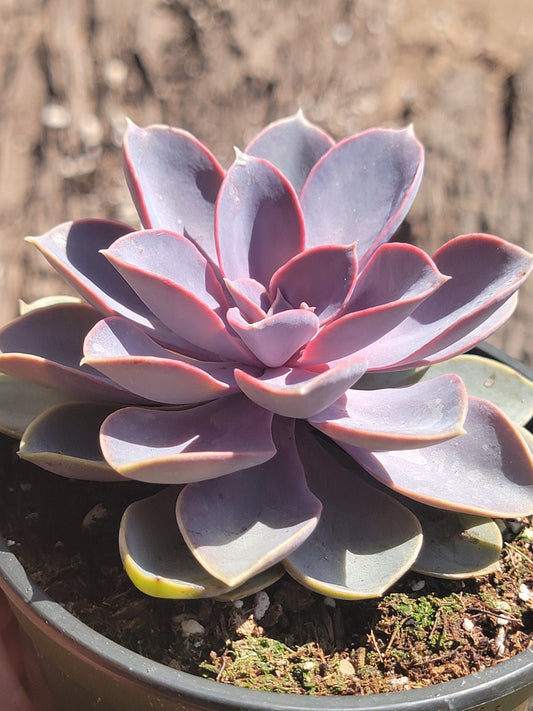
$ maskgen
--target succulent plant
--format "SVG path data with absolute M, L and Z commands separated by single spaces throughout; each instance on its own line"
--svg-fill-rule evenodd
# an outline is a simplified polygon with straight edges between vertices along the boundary
M 490 234 L 459 235 L 430 256 L 411 244 L 390 241 L 414 199 L 423 171 L 423 149 L 412 130 L 371 129 L 337 143 L 299 114 L 267 126 L 225 172 L 210 152 L 186 131 L 159 125 L 141 129 L 130 123 L 124 141 L 125 174 L 143 229 L 112 221 L 91 219 L 61 224 L 40 237 L 28 238 L 82 297 L 38 301 L 0 331 L 0 419 L 3 430 L 21 438 L 20 456 L 63 476 L 107 481 L 132 480 L 164 485 L 126 509 L 118 539 L 125 569 L 139 589 L 160 597 L 235 597 L 260 589 L 286 572 L 311 589 L 340 599 L 379 596 L 410 568 L 443 577 L 467 577 L 495 569 L 501 547 L 500 529 L 491 519 L 533 515 L 533 460 L 523 425 L 532 416 L 533 384 L 509 368 L 466 353 L 508 319 L 516 306 L 517 290 L 531 270 L 532 257 L 523 249 Z

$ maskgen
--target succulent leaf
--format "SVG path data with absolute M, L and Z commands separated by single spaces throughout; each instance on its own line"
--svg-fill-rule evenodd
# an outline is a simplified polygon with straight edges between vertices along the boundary
M 84 357 L 82 362 L 97 369 L 122 387 L 131 392 L 158 403 L 181 404 L 194 404 L 221 397 L 238 389 L 232 372 L 238 364 L 227 362 L 206 362 L 180 355 L 158 345 L 143 331 L 130 322 L 120 317 L 113 317 L 99 321 L 87 335 L 84 344 Z
M 415 516 L 393 498 L 368 484 L 364 472 L 346 463 L 337 453 L 332 453 L 304 423 L 298 423 L 297 434 L 298 447 L 310 489 L 322 503 L 323 509 L 318 526 L 302 545 L 283 562 L 288 573 L 304 585 L 322 594 L 344 599 L 356 599 L 380 596 L 394 582 L 411 567 L 419 552 L 422 542 L 421 528 Z
M 308 248 L 328 243 L 349 245 L 357 241 L 357 258 L 363 265 L 379 245 L 389 240 L 407 213 L 417 192 L 423 171 L 423 149 L 411 129 L 399 130 L 373 129 L 344 140 L 339 143 L 321 158 L 311 171 L 301 193 L 301 200 L 306 226 L 306 244 Z
M 216 211 L 216 238 L 220 266 L 224 275 L 229 279 L 252 278 L 267 287 L 275 270 L 304 249 L 304 229 L 303 218 L 297 197 L 291 185 L 281 173 L 266 161 L 239 153 L 227 174 L 219 194 Z
M 275 418 L 273 425 L 274 439 L 278 453 L 266 462 L 250 469 L 238 471 L 210 482 L 203 481 L 187 485 L 179 495 L 177 507 L 178 523 L 187 544 L 204 569 L 233 588 L 274 565 L 291 553 L 311 534 L 319 519 L 321 508 L 320 502 L 308 489 L 294 440 L 294 421 Z
M 439 376 L 443 374 L 454 373 L 460 376 L 464 383 L 469 395 L 489 400 L 501 410 L 517 425 L 526 425 L 533 416 L 533 383 L 512 368 L 493 359 L 470 354 L 466 354 L 432 365 L 423 372 L 419 372 L 419 377 L 422 381 Z
M 254 138 L 245 150 L 246 154 L 267 160 L 280 170 L 291 183 L 298 194 L 300 192 L 310 171 L 315 164 L 334 144 L 333 139 L 321 129 L 307 121 L 300 110 L 296 115 L 272 123 Z
M 514 425 L 500 410 L 486 400 L 470 397 L 465 425 L 466 433 L 451 440 L 417 450 L 379 452 L 361 449 L 339 442 L 367 471 L 387 486 L 410 498 L 439 508 L 488 517 L 511 518 L 533 514 L 533 457 Z
M 168 410 L 144 408 L 125 408 L 117 411 L 104 421 L 100 434 L 100 442 L 105 459 L 117 471 L 128 478 L 154 483 L 186 483 L 217 477 L 267 461 L 275 454 L 271 431 L 272 413 L 258 407 L 239 394 L 184 410 Z
M 162 228 L 171 230 L 185 236 L 194 242 L 212 261 L 216 261 L 213 224 L 216 198 L 224 176 L 223 170 L 211 153 L 194 137 L 185 131 L 165 126 L 157 125 L 142 129 L 130 122 L 124 140 L 123 154 L 125 175 L 132 197 L 145 228 Z
M 502 547 L 502 537 L 498 525 L 492 520 L 478 516 L 447 511 L 428 506 L 412 501 L 406 501 L 405 505 L 414 513 L 422 526 L 423 544 L 418 557 L 412 567 L 414 571 L 436 577 L 454 579 L 468 578 L 493 572 L 498 566 Z
M 109 407 L 93 403 L 76 402 L 58 405 L 47 410 L 39 416 L 28 426 L 21 439 L 19 456 L 44 469 L 68 478 L 98 481 L 119 481 L 123 478 L 104 460 L 99 444 L 99 431 L 103 421 L 113 410 Z
M 337 400 L 366 370 L 366 363 L 357 358 L 333 363 L 317 371 L 300 368 L 283 367 L 272 369 L 266 369 L 263 375 L 256 377 L 240 369 L 235 369 L 235 378 L 240 388 L 248 398 L 260 406 L 284 417 L 307 418 L 320 412 Z
M 399 388 L 372 390 L 350 389 L 337 401 L 323 411 L 307 419 L 311 424 L 334 440 L 373 450 L 415 449 L 439 443 L 464 433 L 463 425 L 467 410 L 467 392 L 460 378 L 453 375 L 438 378 Z

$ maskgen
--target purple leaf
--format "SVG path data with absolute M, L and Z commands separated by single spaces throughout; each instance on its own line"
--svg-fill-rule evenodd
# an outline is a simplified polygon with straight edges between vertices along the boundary
M 356 358 L 331 363 L 319 369 L 309 370 L 302 368 L 283 367 L 275 369 L 267 369 L 261 377 L 255 377 L 239 369 L 235 370 L 235 378 L 238 385 L 248 398 L 262 407 L 282 416 L 298 418 L 307 418 L 320 412 L 333 403 L 362 376 L 366 369 L 366 362 Z
M 278 313 L 251 324 L 243 318 L 238 308 L 234 307 L 229 310 L 227 314 L 228 323 L 235 331 L 246 345 L 265 366 L 272 368 L 280 367 L 317 333 L 319 326 L 319 320 L 313 312 L 307 309 L 294 309 Z
M 233 373 L 236 363 L 198 361 L 172 352 L 159 346 L 142 331 L 126 320 L 116 317 L 100 321 L 85 338 L 83 362 L 95 368 L 129 391 L 156 402 L 174 404 L 193 404 L 221 397 L 237 389 Z
M 272 459 L 253 468 L 236 472 L 209 482 L 198 482 L 185 487 L 178 498 L 177 517 L 181 531 L 189 547 L 203 567 L 215 577 L 232 586 L 237 585 L 275 564 L 291 553 L 311 534 L 319 519 L 321 508 L 320 502 L 308 489 L 294 441 L 294 421 L 275 418 L 273 425 L 274 440 L 278 451 Z
M 309 175 L 301 194 L 302 209 L 305 217 L 307 248 L 327 244 L 338 244 L 349 245 L 357 241 L 357 258 L 362 265 L 377 247 L 390 239 L 406 215 L 416 194 L 423 172 L 423 148 L 410 129 L 398 131 L 382 129 L 372 129 L 342 141 L 321 158 Z
M 241 395 L 235 395 L 185 410 L 159 410 L 144 408 L 127 408 L 117 411 L 104 422 L 101 432 L 101 445 L 104 456 L 110 465 L 124 476 L 141 481 L 157 483 L 185 483 L 214 478 L 267 461 L 276 453 L 271 434 L 272 413 L 258 407 Z
M 245 150 L 246 154 L 265 159 L 279 169 L 292 184 L 296 192 L 300 192 L 311 169 L 324 153 L 335 145 L 333 139 L 321 129 L 307 121 L 300 110 L 296 115 L 272 123 L 256 136 Z
M 230 279 L 252 278 L 267 286 L 273 273 L 283 264 L 304 249 L 304 224 L 298 200 L 293 188 L 280 172 L 266 161 L 239 153 L 236 160 L 229 170 L 221 189 L 216 208 L 216 230 L 219 261 L 224 275 Z
M 153 126 L 143 130 L 130 122 L 124 141 L 124 167 L 127 183 L 144 227 L 168 229 L 183 235 L 191 240 L 216 264 L 216 254 L 214 238 L 214 213 L 216 198 L 224 176 L 223 170 L 211 153 L 195 138 L 185 131 L 165 126 Z
M 531 270 L 532 258 L 526 251 L 499 238 L 489 235 L 476 234 L 457 237 L 448 242 L 436 252 L 433 259 L 439 270 L 453 277 L 427 299 L 402 323 L 382 339 L 363 352 L 369 361 L 370 368 L 397 367 L 406 367 L 432 361 L 427 358 L 442 350 L 449 357 L 470 348 L 495 329 L 491 316 L 496 314 L 496 323 L 501 323 L 501 315 L 510 311 L 504 304 L 526 279 Z M 457 341 L 461 343 L 460 348 L 453 348 Z M 503 305 L 502 312 L 496 313 Z
M 355 245 L 346 247 L 342 246 L 327 245 L 308 250 L 298 255 L 278 269 L 273 276 L 269 286 L 270 295 L 273 300 L 278 292 L 295 308 L 299 308 L 303 302 L 313 309 L 321 324 L 337 315 L 352 292 L 357 274 L 357 261 L 355 255 Z
M 349 390 L 336 402 L 322 412 L 309 418 L 309 422 L 332 439 L 367 449 L 377 450 L 414 449 L 438 443 L 464 433 L 463 424 L 467 409 L 467 391 L 458 375 L 447 375 L 399 388 L 372 390 Z
M 417 450 L 378 452 L 358 448 L 339 442 L 342 447 L 371 474 L 386 485 L 404 495 L 431 506 L 489 517 L 514 518 L 533 514 L 533 456 L 513 425 L 503 413 L 485 399 L 469 398 L 468 414 L 465 423 L 465 434 L 445 442 Z
M 363 472 L 351 461 L 335 448 L 333 455 L 331 443 L 319 442 L 317 436 L 303 423 L 297 423 L 297 442 L 309 487 L 323 504 L 321 518 L 314 532 L 284 562 L 287 571 L 302 584 L 322 594 L 344 599 L 378 597 L 408 570 L 415 561 L 422 542 L 420 526 L 414 515 L 390 496 L 369 485 Z
M 40 251 L 50 263 L 83 298 L 104 315 L 120 314 L 149 329 L 154 330 L 155 320 L 146 306 L 132 289 L 101 253 L 121 237 L 132 232 L 133 228 L 121 223 L 104 220 L 88 219 L 75 222 L 62 223 L 43 235 L 25 238 Z
M 87 403 L 68 403 L 53 407 L 43 413 L 33 421 L 24 433 L 18 454 L 22 458 L 44 469 L 68 478 L 95 481 L 123 481 L 122 477 L 107 464 L 102 455 L 99 444 L 99 430 L 103 421 L 112 411 L 109 407 Z
M 13 377 L 46 387 L 53 388 L 92 400 L 108 400 L 124 403 L 138 403 L 144 401 L 124 390 L 104 376 L 87 366 L 80 366 L 84 337 L 100 318 L 100 314 L 86 304 L 65 303 L 31 311 L 9 323 L 0 330 L 0 371 Z
M 270 302 L 267 291 L 263 285 L 252 279 L 243 278 L 232 281 L 228 279 L 224 280 L 229 293 L 243 316 L 249 323 L 253 323 L 264 318 L 270 306 Z
M 241 342 L 230 334 L 223 319 L 227 306 L 222 288 L 215 270 L 191 242 L 182 236 L 161 230 L 151 230 L 133 233 L 115 242 L 104 254 L 160 320 L 172 331 L 188 342 L 211 354 L 213 360 L 220 359 L 254 362 L 253 356 L 244 348 Z

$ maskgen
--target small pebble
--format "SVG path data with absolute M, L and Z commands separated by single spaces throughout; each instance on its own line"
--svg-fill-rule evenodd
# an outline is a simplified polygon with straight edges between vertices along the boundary
M 254 616 L 256 620 L 262 619 L 270 606 L 270 600 L 268 595 L 265 591 L 261 591 L 256 594 L 255 599 Z
M 503 616 L 499 616 L 496 620 L 497 625 L 501 627 L 504 627 L 508 625 L 509 624 L 509 620 L 508 618 Z
M 344 46 L 348 44 L 353 37 L 353 29 L 348 23 L 342 22 L 334 26 L 332 32 L 332 38 L 335 44 L 339 46 Z
M 532 594 L 530 590 L 525 584 L 521 584 L 519 589 L 518 598 L 525 602 L 529 602 L 532 596 Z
M 98 117 L 93 114 L 86 114 L 80 118 L 79 127 L 82 140 L 84 144 L 87 148 L 93 148 L 99 146 L 101 143 L 103 138 L 104 132 L 102 125 Z
M 414 581 L 410 586 L 412 591 L 416 592 L 421 590 L 425 587 L 426 583 L 425 580 L 421 579 L 420 580 Z
M 187 637 L 193 635 L 200 635 L 204 634 L 205 628 L 197 620 L 191 619 L 186 619 L 181 622 L 181 629 L 183 636 Z
M 104 73 L 105 82 L 110 89 L 117 89 L 123 86 L 126 82 L 128 75 L 128 65 L 120 59 L 115 57 L 108 60 L 105 66 Z
M 340 673 L 344 676 L 353 676 L 356 672 L 355 668 L 348 658 L 344 658 L 339 662 L 338 669 Z
M 233 606 L 237 609 L 241 609 L 242 608 L 244 604 L 243 600 L 239 599 L 238 599 L 233 602 Z
M 309 661 L 304 662 L 300 665 L 302 670 L 307 672 L 312 671 L 315 667 L 315 665 L 313 661 L 309 660 Z
M 58 130 L 67 128 L 71 122 L 71 114 L 67 108 L 58 104 L 46 104 L 41 111 L 41 123 L 47 128 Z
M 497 635 L 495 639 L 494 645 L 497 656 L 503 656 L 506 651 L 505 643 L 506 633 L 504 626 L 499 627 Z
M 472 620 L 468 618 L 465 618 L 462 623 L 462 625 L 463 629 L 467 632 L 472 632 L 475 626 Z
M 522 532 L 522 535 L 523 537 L 528 539 L 529 540 L 533 540 L 533 529 L 531 528 L 524 528 Z
M 335 608 L 336 607 L 336 603 L 335 599 L 329 597 L 325 597 L 324 600 L 324 605 L 331 608 Z

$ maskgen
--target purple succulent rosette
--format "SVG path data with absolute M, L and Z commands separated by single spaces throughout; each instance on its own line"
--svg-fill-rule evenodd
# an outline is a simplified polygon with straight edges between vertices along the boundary
M 225 172 L 210 152 L 189 133 L 162 125 L 141 129 L 130 123 L 124 142 L 125 174 L 143 229 L 95 218 L 62 224 L 31 241 L 84 300 L 38 304 L 0 331 L 0 396 L 24 403 L 16 422 L 1 422 L 4 430 L 22 437 L 20 455 L 63 476 L 107 480 L 131 479 L 167 485 L 154 495 L 131 505 L 124 514 L 119 537 L 124 566 L 137 587 L 159 597 L 238 596 L 264 587 L 286 571 L 311 589 L 340 599 L 378 596 L 410 568 L 445 577 L 465 577 L 494 569 L 501 546 L 500 531 L 491 518 L 533 515 L 533 460 L 526 436 L 519 430 L 532 411 L 506 414 L 496 387 L 491 401 L 476 391 L 476 372 L 483 380 L 483 363 L 457 358 L 491 334 L 514 312 L 517 290 L 531 270 L 532 258 L 526 251 L 490 234 L 469 234 L 451 239 L 431 257 L 412 244 L 389 242 L 415 198 L 423 170 L 423 149 L 412 130 L 371 129 L 337 143 L 299 114 L 266 127 Z M 520 390 L 520 402 L 533 402 L 531 383 L 495 365 L 499 382 Z

